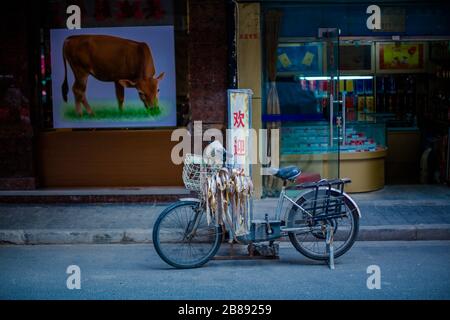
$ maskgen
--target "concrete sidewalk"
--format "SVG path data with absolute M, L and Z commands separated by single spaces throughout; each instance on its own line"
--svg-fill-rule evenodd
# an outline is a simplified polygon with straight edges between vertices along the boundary
M 0 242 L 18 244 L 62 244 L 85 243 L 143 243 L 151 241 L 151 229 L 158 215 L 166 208 L 168 204 L 110 204 L 96 204 L 0 204 Z M 436 185 L 428 186 L 388 186 L 377 192 L 351 195 L 361 209 L 362 215 L 359 240 L 450 240 L 450 188 Z M 255 218 L 262 218 L 266 212 L 272 218 L 277 199 L 263 199 L 254 201 Z

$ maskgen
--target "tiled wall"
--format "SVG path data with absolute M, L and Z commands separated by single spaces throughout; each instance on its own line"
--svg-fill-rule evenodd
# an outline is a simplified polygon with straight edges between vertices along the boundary
M 200 0 L 191 0 L 189 3 L 189 42 L 188 46 L 189 62 L 189 93 L 192 116 L 192 120 L 202 120 L 207 123 L 214 124 L 224 124 L 226 120 L 227 100 L 226 89 L 227 91 L 227 50 L 226 1 L 220 0 L 212 0 L 208 1 Z

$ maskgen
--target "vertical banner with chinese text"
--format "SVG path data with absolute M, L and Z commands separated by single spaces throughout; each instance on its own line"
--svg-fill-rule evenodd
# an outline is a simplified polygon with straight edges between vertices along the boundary
M 253 92 L 249 89 L 228 89 L 228 129 L 227 151 L 233 155 L 233 164 L 237 167 L 244 168 L 245 175 L 250 176 L 251 174 L 251 149 L 251 137 L 249 129 L 251 129 L 251 104 Z

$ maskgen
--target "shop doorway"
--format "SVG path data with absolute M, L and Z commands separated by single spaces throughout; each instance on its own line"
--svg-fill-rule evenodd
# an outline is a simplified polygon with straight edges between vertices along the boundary
M 318 37 L 307 42 L 295 40 L 282 40 L 278 45 L 276 86 L 280 104 L 280 115 L 265 114 L 262 119 L 266 121 L 279 121 L 280 127 L 280 166 L 294 165 L 300 168 L 303 173 L 300 177 L 298 182 L 315 181 L 325 178 L 331 179 L 340 177 L 340 147 L 342 140 L 342 133 L 345 127 L 345 115 L 343 118 L 343 104 L 342 95 L 339 90 L 340 77 L 339 62 L 339 42 L 340 32 L 338 28 L 321 28 L 318 32 Z M 274 185 L 266 182 L 264 186 L 264 195 L 274 195 Z

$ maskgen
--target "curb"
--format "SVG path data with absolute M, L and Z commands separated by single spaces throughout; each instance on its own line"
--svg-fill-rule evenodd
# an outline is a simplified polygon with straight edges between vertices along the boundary
M 152 230 L 148 229 L 129 229 L 124 231 L 119 229 L 68 230 L 48 229 L 30 229 L 28 230 L 0 230 L 0 244 L 34 245 L 53 244 L 119 244 L 152 243 Z M 401 225 L 379 226 L 364 226 L 360 228 L 357 241 L 393 241 L 400 240 L 404 241 L 427 240 L 450 240 L 450 224 L 420 224 L 418 225 Z M 281 241 L 287 241 L 287 238 L 282 238 Z
M 74 204 L 89 203 L 169 203 L 177 201 L 181 198 L 194 195 L 182 186 L 179 187 L 151 187 L 93 188 L 69 189 L 44 189 L 22 190 L 0 190 L 0 202 L 10 204 L 63 204 L 70 203 Z
M 403 225 L 381 226 L 367 226 L 361 227 L 357 240 L 362 241 L 388 241 L 401 240 L 405 241 L 426 240 L 450 240 L 450 224 L 419 224 L 417 225 Z
M 100 230 L 102 229 L 86 230 L 69 230 L 35 229 L 28 230 L 0 230 L 0 244 L 7 244 L 29 245 L 48 244 L 110 244 L 145 243 L 152 243 L 151 237 L 152 235 L 151 230 L 139 229 L 132 229 L 124 231 L 118 229 Z

